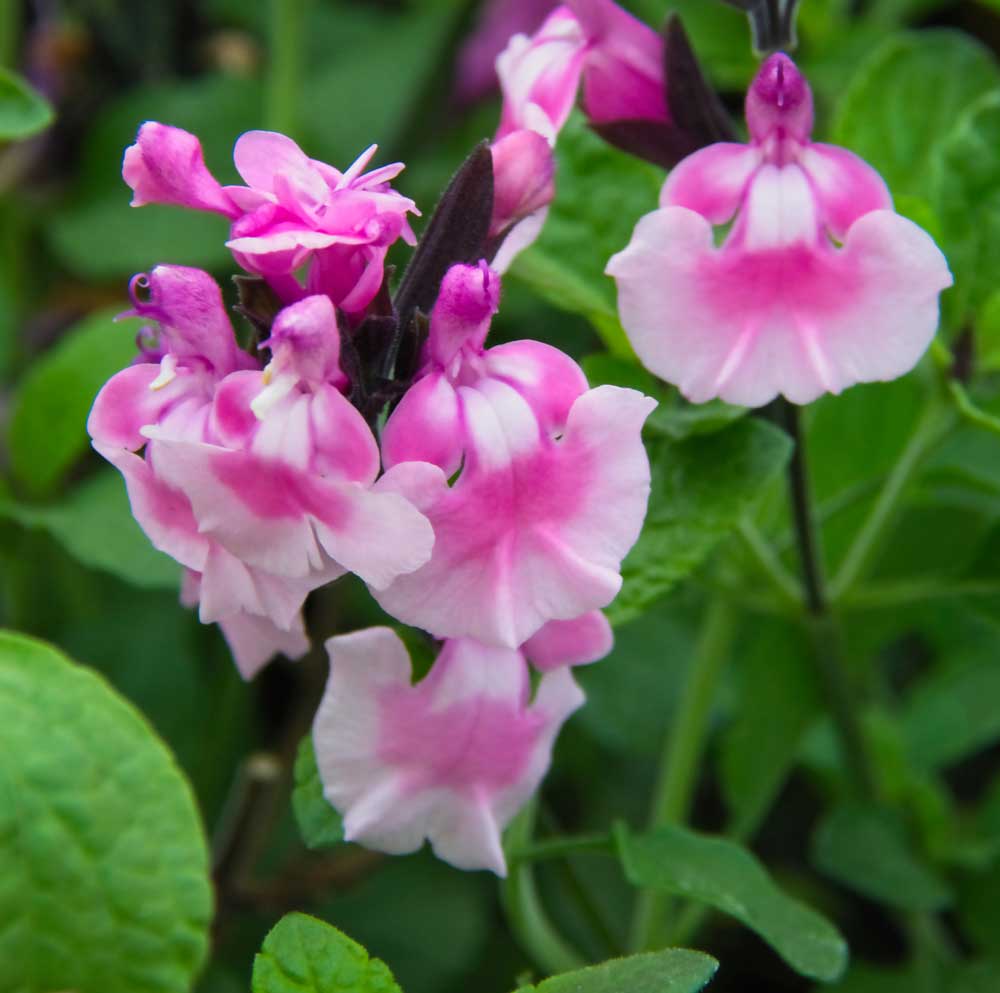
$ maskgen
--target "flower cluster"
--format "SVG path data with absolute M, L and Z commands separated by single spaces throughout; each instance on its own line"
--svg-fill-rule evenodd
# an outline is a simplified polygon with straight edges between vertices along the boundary
M 554 192 L 552 146 L 578 96 L 594 127 L 659 126 L 674 150 L 705 140 L 675 129 L 664 76 L 664 40 L 608 0 L 567 0 L 530 36 L 516 35 L 496 60 L 505 102 L 494 141 L 459 170 L 393 298 L 383 262 L 393 242 L 414 241 L 408 220 L 416 205 L 392 187 L 401 164 L 366 171 L 375 145 L 344 172 L 312 159 L 284 135 L 252 131 L 238 139 L 234 160 L 246 186 L 221 186 L 206 168 L 197 137 L 153 121 L 143 125 L 122 169 L 138 206 L 153 201 L 218 212 L 232 221 L 229 247 L 264 299 L 263 308 L 244 310 L 260 340 L 241 348 L 214 280 L 204 272 L 165 264 L 132 280 L 133 315 L 146 319 L 136 362 L 103 386 L 88 421 L 95 448 L 123 473 L 135 516 L 155 545 L 186 567 L 182 599 L 220 625 L 247 679 L 277 653 L 297 658 L 309 648 L 301 612 L 308 593 L 349 571 L 360 577 L 387 613 L 426 632 L 440 649 L 429 675 L 413 686 L 407 650 L 393 629 L 375 628 L 329 639 L 331 674 L 313 731 L 326 798 L 343 814 L 346 837 L 389 852 L 412 851 L 428 839 L 440 856 L 459 866 L 506 871 L 499 833 L 543 777 L 559 727 L 584 700 L 570 669 L 606 656 L 613 636 L 601 611 L 619 592 L 621 562 L 638 537 L 649 497 L 650 470 L 640 431 L 655 402 L 634 390 L 590 386 L 572 358 L 536 340 L 486 346 L 506 264 L 538 234 Z M 639 221 L 631 244 L 610 261 L 625 329 L 641 361 L 696 402 L 715 397 L 754 407 L 781 393 L 799 403 L 865 380 L 894 378 L 913 366 L 936 330 L 938 293 L 951 282 L 946 262 L 928 235 L 896 212 L 876 172 L 844 149 L 813 143 L 811 92 L 791 60 L 780 54 L 766 60 L 746 99 L 750 144 L 715 143 L 683 159 L 663 186 L 660 209 Z M 699 71 L 681 35 L 672 42 L 692 79 Z M 718 130 L 714 105 L 702 100 L 702 135 Z M 732 224 L 718 248 L 712 226 Z
M 150 121 L 125 154 L 124 175 L 139 205 L 157 201 L 216 211 L 231 218 L 233 258 L 256 278 L 274 312 L 249 315 L 262 338 L 250 352 L 240 347 L 215 282 L 205 272 L 164 264 L 132 280 L 132 315 L 145 319 L 136 363 L 112 377 L 96 398 L 88 425 L 95 447 L 125 478 L 135 516 L 153 543 L 186 567 L 182 600 L 199 606 L 202 621 L 220 623 L 241 673 L 248 679 L 277 652 L 296 659 L 309 648 L 301 611 L 308 593 L 349 571 L 359 576 L 387 611 L 442 643 L 430 676 L 412 687 L 410 659 L 394 631 L 380 628 L 330 639 L 331 678 L 317 717 L 314 741 L 327 796 L 343 814 L 348 837 L 388 851 L 412 851 L 428 837 L 441 856 L 463 867 L 505 871 L 499 831 L 539 784 L 560 725 L 584 699 L 568 668 L 606 656 L 613 639 L 601 611 L 620 589 L 620 562 L 640 533 L 648 496 L 650 470 L 639 432 L 654 402 L 633 390 L 589 387 L 577 363 L 555 349 L 530 339 L 487 349 L 486 338 L 500 299 L 500 275 L 485 262 L 450 265 L 438 279 L 427 333 L 379 439 L 370 410 L 359 410 L 368 318 L 385 319 L 384 253 L 395 239 L 410 237 L 406 217 L 415 207 L 389 185 L 400 165 L 362 174 L 372 150 L 344 173 L 311 159 L 284 136 L 254 131 L 238 140 L 234 157 L 247 187 L 221 187 L 207 171 L 195 136 Z M 543 675 L 532 695 L 529 662 Z

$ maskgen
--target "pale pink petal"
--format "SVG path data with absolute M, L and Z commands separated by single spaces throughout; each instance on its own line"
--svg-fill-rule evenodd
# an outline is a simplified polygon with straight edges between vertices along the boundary
M 641 219 L 629 247 L 610 261 L 608 271 L 617 279 L 621 319 L 638 356 L 651 371 L 677 386 L 695 403 L 717 396 L 736 405 L 759 406 L 781 393 L 796 403 L 808 403 L 824 392 L 837 392 L 857 382 L 893 378 L 910 369 L 928 345 L 938 321 L 938 293 L 952 282 L 945 259 L 925 232 L 889 211 L 872 211 L 851 227 L 842 250 L 820 243 L 793 243 L 778 251 L 715 250 L 710 226 L 702 217 L 682 208 L 666 208 Z
M 325 796 L 343 815 L 347 838 L 394 854 L 416 850 L 428 838 L 438 856 L 461 868 L 506 872 L 499 835 L 503 827 L 536 789 L 550 762 L 552 742 L 564 720 L 583 700 L 571 681 L 543 679 L 534 703 L 528 705 L 527 667 L 521 654 L 468 641 L 448 642 L 426 679 L 412 687 L 409 659 L 400 639 L 388 628 L 378 628 L 330 639 L 331 674 L 312 731 Z
M 523 654 L 538 670 L 549 671 L 564 666 L 587 664 L 603 659 L 611 651 L 614 641 L 611 626 L 602 612 L 594 610 L 571 620 L 554 620 L 547 623 L 521 647 Z
M 857 219 L 873 210 L 892 209 L 892 199 L 886 184 L 875 170 L 852 152 L 837 146 L 813 143 L 804 148 L 799 157 L 799 164 L 807 175 L 818 200 L 825 225 L 833 236 L 842 240 L 846 232 Z
M 279 628 L 266 618 L 244 613 L 237 613 L 220 621 L 219 626 L 232 653 L 236 665 L 244 680 L 251 680 L 275 655 L 282 655 L 291 660 L 298 660 L 308 651 L 310 646 L 300 614 L 289 630 Z
M 427 561 L 434 539 L 429 523 L 407 500 L 393 492 L 373 492 L 356 483 L 328 479 L 295 468 L 281 461 L 206 445 L 157 442 L 157 472 L 188 495 L 201 531 L 213 537 L 244 563 L 285 577 L 300 578 L 325 567 L 325 554 L 378 589 Z
M 95 442 L 93 448 L 121 472 L 126 484 L 133 515 L 155 548 L 167 554 L 189 569 L 200 570 L 204 568 L 209 549 L 209 542 L 199 531 L 189 502 L 185 496 L 156 477 L 147 463 L 139 456 L 122 448 L 102 445 Z
M 381 442 L 383 463 L 386 468 L 405 462 L 428 462 L 440 467 L 449 477 L 460 467 L 464 442 L 461 414 L 457 394 L 445 375 L 439 372 L 432 372 L 417 381 L 404 395 L 383 428 Z
M 526 127 L 539 131 L 551 142 L 565 122 L 574 104 L 586 50 L 586 40 L 578 21 L 566 7 L 560 7 L 553 11 L 533 36 L 515 35 L 497 59 L 496 67 L 504 97 L 500 126 L 496 135 L 498 139 L 511 132 Z M 530 116 L 532 108 L 541 113 L 542 123 Z
M 683 206 L 702 215 L 712 224 L 723 224 L 731 219 L 742 202 L 750 179 L 762 162 L 761 154 L 755 147 L 729 143 L 718 143 L 699 150 L 686 158 L 671 171 L 660 193 L 660 206 Z
M 634 391 L 602 386 L 581 396 L 573 406 L 561 441 L 539 440 L 531 450 L 523 447 L 518 428 L 507 434 L 507 417 L 496 417 L 492 439 L 487 436 L 487 396 L 479 394 L 481 426 L 475 450 L 495 452 L 494 469 L 476 463 L 465 468 L 452 488 L 419 487 L 419 481 L 402 480 L 399 489 L 422 509 L 434 527 L 435 543 L 431 560 L 417 572 L 401 577 L 375 597 L 395 617 L 443 637 L 469 637 L 513 648 L 523 643 L 550 619 L 570 619 L 608 604 L 620 588 L 619 563 L 639 535 L 649 491 L 649 468 L 640 433 L 641 424 L 655 403 Z
M 506 272 L 518 254 L 532 245 L 538 238 L 544 226 L 548 216 L 549 208 L 545 207 L 523 219 L 512 227 L 503 239 L 493 258 L 491 265 L 494 271 L 502 275 Z
M 484 367 L 488 375 L 513 387 L 525 398 L 545 431 L 561 430 L 574 401 L 587 390 L 587 380 L 578 364 L 562 351 L 541 342 L 526 340 L 499 345 L 485 353 Z
M 150 121 L 140 127 L 135 143 L 126 150 L 123 162 L 123 178 L 134 193 L 131 205 L 136 207 L 151 203 L 171 204 L 220 213 L 231 218 L 237 216 L 239 211 L 206 167 L 200 142 L 194 135 L 180 129 Z
M 513 131 L 493 144 L 491 148 L 494 177 L 494 192 L 493 211 L 490 227 L 490 237 L 495 237 L 507 228 L 549 204 L 555 196 L 554 176 L 555 163 L 551 147 L 544 137 L 531 130 Z

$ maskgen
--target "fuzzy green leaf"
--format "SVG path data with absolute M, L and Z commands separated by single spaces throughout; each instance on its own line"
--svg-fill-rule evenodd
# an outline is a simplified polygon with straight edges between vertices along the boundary
M 344 840 L 343 823 L 340 815 L 325 797 L 316 761 L 312 735 L 306 735 L 300 742 L 294 768 L 293 810 L 303 840 L 310 849 L 326 848 L 340 843 Z
M 282 918 L 266 937 L 260 951 L 255 957 L 252 979 L 252 993 L 401 993 L 386 964 L 377 959 L 370 958 L 364 948 L 330 925 L 302 913 L 291 913 Z
M 15 140 L 29 137 L 48 127 L 54 119 L 53 109 L 46 99 L 18 75 L 0 66 L 0 140 Z
M 17 993 L 50 993 L 67 989 L 80 993 L 186 993 L 206 954 L 212 905 L 206 845 L 191 790 L 170 755 L 142 716 L 97 676 L 45 644 L 14 633 L 0 632 L 0 989 Z

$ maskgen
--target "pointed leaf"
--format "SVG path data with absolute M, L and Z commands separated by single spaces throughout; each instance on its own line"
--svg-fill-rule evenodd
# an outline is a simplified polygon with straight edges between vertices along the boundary
M 706 985 L 717 971 L 718 962 L 707 954 L 685 949 L 667 949 L 661 951 L 612 960 L 590 967 L 552 977 L 534 986 L 522 987 L 516 993 L 696 993 Z
M 848 948 L 836 928 L 817 912 L 780 890 L 754 855 L 734 842 L 704 835 L 676 826 L 664 826 L 644 835 L 634 835 L 623 825 L 617 826 L 616 837 L 625 874 L 632 884 L 703 902 L 730 915 L 764 938 L 795 971 L 812 978 L 831 982 L 843 972 L 847 962 Z
M 300 741 L 294 768 L 294 778 L 295 782 L 292 799 L 294 814 L 303 840 L 310 849 L 326 848 L 343 842 L 344 834 L 341 816 L 325 797 L 316 761 L 311 733 Z
M 54 111 L 46 99 L 17 74 L 0 67 L 0 140 L 15 140 L 29 137 L 48 127 L 54 119 Z
M 378 959 L 370 958 L 364 948 L 330 925 L 302 913 L 291 913 L 282 918 L 266 937 L 260 951 L 255 958 L 252 977 L 252 993 L 401 993 L 387 966 Z

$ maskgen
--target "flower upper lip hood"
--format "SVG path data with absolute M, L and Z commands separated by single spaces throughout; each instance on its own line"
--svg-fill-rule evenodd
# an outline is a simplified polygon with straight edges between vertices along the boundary
M 616 279 L 622 324 L 642 363 L 697 403 L 716 397 L 735 404 L 758 407 L 780 394 L 797 403 L 807 403 L 825 392 L 837 393 L 854 383 L 897 378 L 913 367 L 930 342 L 938 324 L 938 296 L 952 281 L 946 260 L 927 233 L 893 211 L 890 193 L 876 171 L 848 150 L 811 141 L 812 101 L 809 86 L 789 57 L 779 52 L 765 61 L 746 98 L 750 144 L 718 143 L 694 152 L 671 172 L 660 194 L 660 209 L 640 220 L 629 246 L 611 259 L 606 271 Z M 716 248 L 712 226 L 733 222 L 721 246 Z

